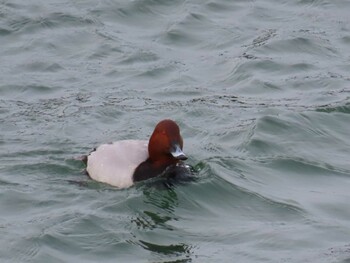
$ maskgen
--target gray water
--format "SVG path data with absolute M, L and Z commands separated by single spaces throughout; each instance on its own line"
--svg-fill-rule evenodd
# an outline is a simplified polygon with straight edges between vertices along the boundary
M 0 262 L 346 262 L 350 262 L 350 33 L 350 0 L 243 1 L 215 0 L 145 0 L 125 1 L 1 0 L 0 6 Z M 170 117 L 179 123 L 184 140 L 184 148 L 197 180 L 165 188 L 149 183 L 141 183 L 124 191 L 89 180 L 83 172 L 84 165 L 75 159 L 102 143 L 124 139 L 148 139 L 157 121 Z

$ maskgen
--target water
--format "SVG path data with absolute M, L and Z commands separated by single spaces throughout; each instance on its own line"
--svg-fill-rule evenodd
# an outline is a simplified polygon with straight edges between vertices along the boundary
M 0 212 L 0 262 L 345 262 L 350 262 L 350 157 L 350 74 L 350 2 L 345 0 L 245 1 L 146 0 L 130 1 L 42 1 L 0 0 Z M 166 189 L 151 183 L 142 183 L 126 190 L 118 190 L 106 185 L 93 182 L 84 175 L 82 164 L 74 159 L 101 143 L 123 139 L 147 139 L 158 120 L 171 118 L 177 121 L 184 137 L 186 154 L 198 180 Z

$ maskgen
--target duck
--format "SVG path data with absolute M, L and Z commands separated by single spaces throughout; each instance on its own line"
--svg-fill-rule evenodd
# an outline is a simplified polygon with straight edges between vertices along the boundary
M 145 140 L 122 140 L 107 144 L 103 144 L 97 147 L 84 158 L 87 173 L 90 178 L 99 182 L 108 184 L 118 188 L 130 188 L 134 183 L 161 176 L 174 178 L 177 176 L 187 175 L 189 173 L 188 166 L 183 162 L 188 159 L 186 155 L 183 151 L 183 139 L 180 133 L 180 129 L 176 122 L 170 119 L 166 119 L 159 122 L 155 127 L 149 141 Z

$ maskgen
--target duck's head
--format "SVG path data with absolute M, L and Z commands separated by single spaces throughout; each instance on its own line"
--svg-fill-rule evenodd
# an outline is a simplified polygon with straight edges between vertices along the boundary
M 157 124 L 153 133 L 149 141 L 148 149 L 150 162 L 161 165 L 166 164 L 174 164 L 182 160 L 186 160 L 187 157 L 182 150 L 183 148 L 183 140 L 180 134 L 180 130 L 178 125 L 173 121 L 169 119 L 161 121 Z

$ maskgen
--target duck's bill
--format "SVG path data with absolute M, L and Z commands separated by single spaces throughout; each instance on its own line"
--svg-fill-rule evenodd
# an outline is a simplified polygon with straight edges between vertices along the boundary
M 173 144 L 172 148 L 170 152 L 171 153 L 173 157 L 179 160 L 186 160 L 188 159 L 186 155 L 184 154 L 179 145 L 180 144 Z

